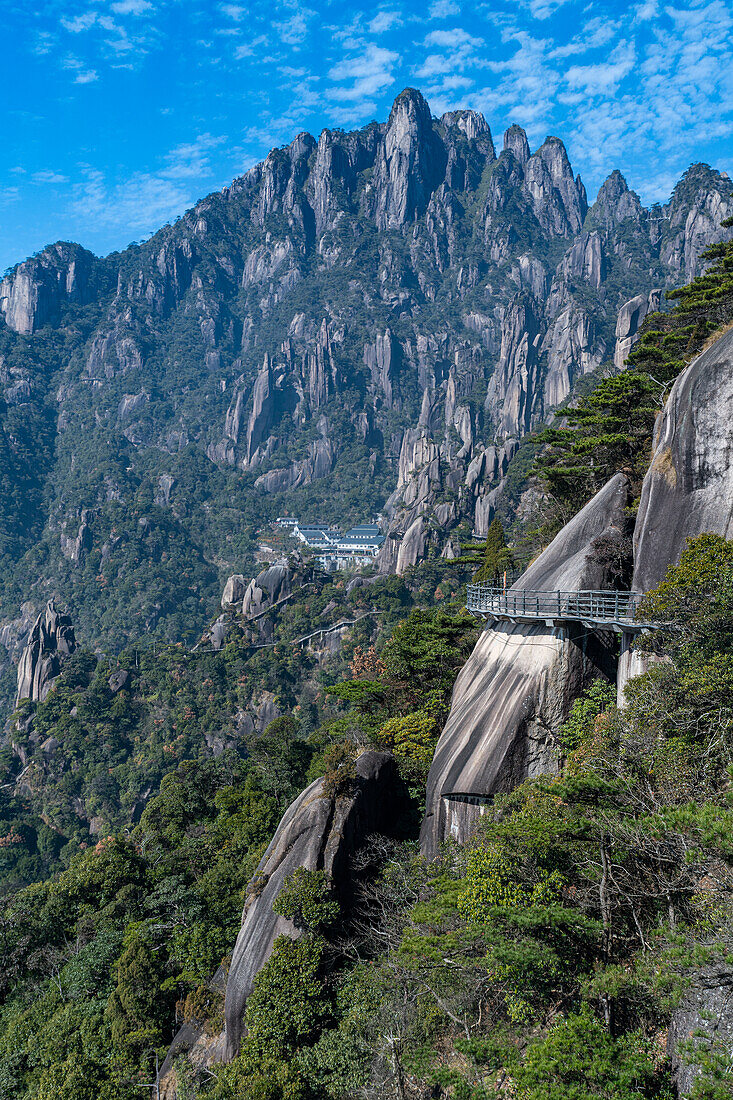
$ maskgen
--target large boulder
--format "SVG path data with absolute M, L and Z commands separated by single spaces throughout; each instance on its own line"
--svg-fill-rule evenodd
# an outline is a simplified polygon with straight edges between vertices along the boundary
M 57 610 L 52 598 L 46 608 L 37 618 L 32 629 L 19 663 L 18 671 L 16 705 L 26 699 L 36 702 L 43 701 L 60 672 L 63 659 L 75 651 L 76 643 L 71 619 Z
M 555 626 L 538 623 L 497 623 L 484 630 L 455 684 L 449 718 L 438 742 L 427 784 L 426 812 L 421 835 L 421 849 L 430 858 L 449 835 L 463 843 L 474 829 L 485 805 L 496 792 L 509 790 L 528 776 L 556 771 L 559 761 L 556 735 L 573 701 L 598 674 L 613 675 L 614 664 L 607 636 L 589 630 L 580 623 Z M 617 542 L 622 553 L 628 522 L 625 512 L 631 488 L 624 474 L 616 474 L 557 536 L 513 586 L 514 591 L 599 589 L 608 588 L 604 553 L 598 553 L 599 540 Z
M 371 833 L 393 833 L 405 804 L 403 790 L 393 758 L 387 754 L 367 750 L 358 757 L 355 764 L 356 779 L 350 793 L 336 797 L 325 792 L 323 779 L 315 780 L 289 807 L 260 863 L 246 896 L 241 929 L 235 946 L 226 986 L 225 1011 L 225 1058 L 235 1056 L 241 1038 L 244 1009 L 256 976 L 269 957 L 276 938 L 281 935 L 298 936 L 291 922 L 273 912 L 272 906 L 286 878 L 297 868 L 324 870 L 342 896 L 348 894 L 350 857 Z
M 621 308 L 618 313 L 615 333 L 616 341 L 614 352 L 614 365 L 617 370 L 622 370 L 629 355 L 639 337 L 639 331 L 642 323 L 648 314 L 659 310 L 661 306 L 663 293 L 661 289 L 656 289 L 640 294 L 626 302 Z
M 221 608 L 228 609 L 242 602 L 247 587 L 247 582 L 242 574 L 234 574 L 229 576 L 222 593 L 221 602 Z
M 258 575 L 249 582 L 243 596 L 242 611 L 245 618 L 251 618 L 255 617 L 271 607 L 278 601 L 289 595 L 292 591 L 293 573 L 287 562 L 283 561 L 274 564 L 261 571 Z
M 237 1054 L 242 1034 L 244 1011 L 256 977 L 269 958 L 278 935 L 296 938 L 300 933 L 290 921 L 274 913 L 272 907 L 286 878 L 299 867 L 326 872 L 342 902 L 348 906 L 352 885 L 350 858 L 371 834 L 395 835 L 400 829 L 402 815 L 408 808 L 407 794 L 398 774 L 394 760 L 389 754 L 366 751 L 355 760 L 355 779 L 349 793 L 336 795 L 325 792 L 323 777 L 313 782 L 288 808 L 247 889 L 241 925 L 230 967 L 220 966 L 209 984 L 213 991 L 225 992 L 225 1029 L 222 1034 L 210 1036 L 194 1021 L 185 1024 L 176 1035 L 160 1070 L 161 1096 L 166 1100 L 178 1100 L 179 1094 L 174 1061 L 185 1052 L 193 1066 L 202 1071 L 214 1062 L 229 1061 Z

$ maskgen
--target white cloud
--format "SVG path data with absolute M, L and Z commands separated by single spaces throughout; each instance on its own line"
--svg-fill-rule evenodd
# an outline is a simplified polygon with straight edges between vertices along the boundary
M 454 49 L 462 47 L 478 47 L 483 45 L 483 39 L 471 35 L 461 28 L 456 28 L 452 30 L 436 30 L 429 33 L 425 40 L 426 44 Z
M 49 31 L 39 31 L 36 37 L 36 41 L 32 51 L 38 56 L 43 56 L 49 54 L 55 44 L 55 37 Z
M 379 11 L 369 24 L 369 31 L 373 34 L 381 34 L 402 23 L 402 18 L 399 12 L 392 10 Z
M 428 13 L 428 18 L 432 20 L 443 19 L 459 14 L 460 8 L 458 4 L 453 0 L 436 0 L 430 6 Z
M 98 81 L 98 74 L 95 69 L 90 69 L 83 61 L 73 56 L 68 56 L 62 63 L 62 67 L 74 74 L 74 83 L 81 84 L 86 84 Z
M 656 18 L 659 13 L 659 0 L 643 0 L 636 10 L 635 15 L 635 19 L 639 21 L 647 21 Z
M 59 184 L 68 182 L 68 177 L 53 170 L 44 170 L 33 173 L 31 178 L 34 183 L 41 184 Z
M 150 0 L 118 0 L 118 2 L 112 3 L 111 8 L 116 14 L 123 15 L 132 15 L 136 16 L 141 15 L 148 11 L 152 10 L 153 6 Z
M 62 16 L 61 23 L 64 28 L 71 33 L 77 34 L 89 29 L 97 23 L 98 13 L 94 10 L 90 10 L 70 19 Z
M 308 33 L 308 20 L 314 16 L 315 12 L 305 8 L 301 8 L 288 19 L 274 24 L 275 29 L 281 41 L 288 45 L 297 47 L 301 45 Z
M 552 16 L 558 9 L 568 2 L 568 0 L 527 0 L 526 5 L 531 15 L 538 20 L 545 20 Z
M 182 179 L 199 178 L 208 174 L 210 169 L 209 154 L 211 150 L 222 144 L 226 138 L 205 133 L 197 136 L 193 142 L 178 145 L 166 155 L 166 166 L 159 175 L 168 179 Z
M 234 60 L 242 60 L 255 55 L 256 52 L 261 51 L 262 47 L 268 46 L 268 38 L 264 35 L 260 35 L 248 42 L 237 46 L 234 51 Z
M 583 66 L 571 66 L 563 75 L 568 88 L 582 90 L 585 95 L 613 95 L 621 82 L 634 69 L 636 58 L 633 43 L 624 42 L 617 49 L 609 60 Z
M 86 166 L 82 180 L 75 188 L 69 212 L 76 224 L 86 229 L 90 221 L 98 226 L 132 234 L 157 229 L 162 224 L 173 219 L 194 203 L 191 193 L 178 182 L 154 174 L 136 173 L 123 183 L 110 185 L 101 171 Z
M 394 82 L 394 66 L 400 57 L 396 52 L 369 43 L 364 49 L 362 53 L 344 60 L 331 68 L 328 74 L 332 81 L 341 82 L 327 91 L 329 98 L 338 101 L 357 102 L 366 100 Z
M 244 17 L 246 13 L 246 9 L 238 4 L 225 3 L 220 5 L 220 11 L 229 18 L 237 22 L 241 21 Z
M 84 230 L 91 221 L 103 229 L 132 235 L 157 230 L 162 224 L 175 218 L 193 204 L 204 188 L 210 186 L 212 177 L 210 153 L 226 141 L 225 137 L 205 133 L 196 136 L 193 141 L 176 146 L 167 153 L 160 168 L 154 171 L 132 173 L 129 178 L 120 182 L 110 182 L 102 171 L 89 165 L 81 165 L 81 180 L 73 186 L 69 212 L 74 223 Z
M 426 46 L 437 47 L 437 51 L 429 53 L 413 71 L 419 81 L 432 81 L 427 91 L 434 109 L 441 112 L 465 104 L 459 101 L 459 93 L 473 86 L 476 78 L 469 73 L 484 67 L 486 63 L 483 56 L 478 51 L 483 49 L 485 44 L 482 38 L 470 34 L 460 27 L 449 30 L 434 30 L 425 37 Z

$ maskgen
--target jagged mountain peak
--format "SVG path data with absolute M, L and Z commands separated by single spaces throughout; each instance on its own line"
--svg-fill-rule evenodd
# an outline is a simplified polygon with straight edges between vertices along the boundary
M 431 126 L 432 117 L 429 105 L 420 90 L 410 87 L 405 87 L 395 98 L 392 105 L 387 126 L 391 126 L 402 112 L 406 113 L 427 129 Z
M 46 247 L 39 253 L 13 268 L 0 283 L 0 311 L 8 327 L 19 333 L 31 335 L 46 323 L 58 320 L 64 303 L 85 304 L 93 290 L 90 285 L 92 273 L 98 262 L 93 253 L 74 242 L 60 241 Z
M 596 200 L 590 211 L 590 217 L 593 223 L 609 229 L 629 218 L 639 221 L 643 214 L 643 207 L 637 194 L 628 187 L 626 180 L 622 173 L 616 168 L 607 178 L 599 190 Z
M 469 142 L 477 138 L 486 136 L 491 140 L 491 131 L 488 123 L 482 113 L 471 110 L 464 109 L 444 113 L 440 118 L 440 123 L 447 129 L 454 127 L 462 131 Z
M 504 150 L 512 153 L 517 161 L 522 165 L 525 165 L 531 154 L 529 144 L 525 130 L 517 124 L 513 124 L 505 131 L 504 138 Z

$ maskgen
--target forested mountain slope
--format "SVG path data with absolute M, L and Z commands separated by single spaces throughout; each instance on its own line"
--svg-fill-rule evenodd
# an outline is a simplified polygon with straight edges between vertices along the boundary
M 251 569 L 256 530 L 263 520 L 286 511 L 343 523 L 384 510 L 391 534 L 382 557 L 383 569 L 407 568 L 431 547 L 452 553 L 454 533 L 486 532 L 497 502 L 497 491 L 520 438 L 568 396 L 577 380 L 607 360 L 621 364 L 647 311 L 662 303 L 661 291 L 699 273 L 703 247 L 728 235 L 719 222 L 731 209 L 731 182 L 712 169 L 695 164 L 677 185 L 668 204 L 645 210 L 617 171 L 611 172 L 592 207 L 559 139 L 551 137 L 533 153 L 518 125 L 508 129 L 498 155 L 486 120 L 472 111 L 456 111 L 435 120 L 420 93 L 408 89 L 396 99 L 388 121 L 351 133 L 303 134 L 144 243 L 100 260 L 75 244 L 55 244 L 7 273 L 0 290 L 0 611 L 3 644 L 12 650 L 50 594 L 61 595 L 85 640 L 119 648 L 127 633 L 193 639 L 212 611 L 226 573 Z
M 3 901 L 0 910 L 0 1090 L 20 1100 L 129 1100 L 152 1081 L 158 1056 L 166 1100 L 516 1099 L 521 1100 L 719 1100 L 729 1094 L 733 1021 L 729 1003 L 733 848 L 731 823 L 733 570 L 728 514 L 715 492 L 729 477 L 733 243 L 705 255 L 711 267 L 680 294 L 678 308 L 649 320 L 627 370 L 597 383 L 555 429 L 535 440 L 544 457 L 533 477 L 571 518 L 519 583 L 627 585 L 631 567 L 663 563 L 657 531 L 667 531 L 664 581 L 645 594 L 640 614 L 649 628 L 637 648 L 646 673 L 626 685 L 625 706 L 616 708 L 616 648 L 608 644 L 609 667 L 561 624 L 543 624 L 551 658 L 481 680 L 489 628 L 479 640 L 461 588 L 473 557 L 424 560 L 401 576 L 323 576 L 302 560 L 270 567 L 289 576 L 286 603 L 264 576 L 247 586 L 228 583 L 222 613 L 193 648 L 136 638 L 117 659 L 76 647 L 68 620 L 48 609 L 48 645 L 63 636 L 60 671 L 46 697 L 22 702 L 9 725 L 0 792 Z M 466 794 L 481 807 L 435 837 L 427 860 L 416 845 L 428 785 L 431 800 Z M 507 783 L 493 784 L 508 747 L 476 725 L 460 737 L 463 696 L 476 688 L 468 720 L 481 718 L 519 748 L 537 732 L 555 751 L 514 755 Z M 452 738 L 470 789 L 450 792 L 429 778 L 444 769 Z M 504 569 L 512 551 L 487 538 L 483 571 Z M 537 707 L 521 711 L 535 676 Z M 523 637 L 539 649 L 541 631 L 525 627 Z

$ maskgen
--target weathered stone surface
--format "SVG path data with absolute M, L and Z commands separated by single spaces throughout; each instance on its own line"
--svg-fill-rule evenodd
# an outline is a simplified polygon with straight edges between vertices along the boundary
M 228 579 L 223 590 L 221 601 L 221 607 L 225 609 L 240 603 L 243 599 L 247 586 L 247 582 L 242 574 L 233 574 Z
M 275 381 L 269 358 L 266 354 L 264 363 L 255 383 L 253 394 L 253 404 L 248 424 L 246 450 L 244 465 L 254 464 L 255 457 L 258 453 L 258 449 L 265 440 L 271 428 L 275 423 L 276 399 Z
M 520 165 L 525 165 L 529 159 L 530 155 L 530 149 L 527 138 L 526 133 L 523 128 L 516 124 L 514 124 L 505 131 L 503 147 L 505 151 L 511 152 Z
M 399 576 L 421 559 L 425 551 L 425 523 L 422 516 L 418 516 L 405 533 L 399 548 L 395 571 Z
M 638 221 L 642 218 L 642 207 L 639 199 L 635 192 L 629 190 L 627 183 L 620 171 L 614 170 L 609 176 L 599 190 L 595 203 L 591 209 L 591 216 L 595 224 L 601 224 L 605 229 L 610 229 L 627 219 Z
M 558 765 L 556 733 L 574 699 L 599 672 L 610 676 L 614 665 L 604 642 L 581 625 L 556 628 L 543 624 L 498 624 L 485 629 L 455 684 L 450 714 L 438 743 L 428 780 L 426 810 L 421 836 L 422 851 L 430 857 L 449 835 L 463 842 L 474 828 L 482 808 L 466 800 L 470 797 L 488 799 L 496 792 L 510 789 L 528 776 L 555 771 Z M 606 587 L 603 565 L 593 555 L 593 543 L 599 536 L 621 540 L 626 530 L 625 510 L 629 497 L 629 482 L 619 473 L 569 522 L 512 588 L 526 591 Z
M 689 1052 L 682 1049 L 683 1044 L 694 1044 L 701 1034 L 714 1041 L 725 1050 L 730 1050 L 733 1043 L 733 970 L 722 962 L 708 965 L 695 974 L 691 984 L 683 995 L 681 1005 L 673 1012 L 668 1032 L 667 1050 L 673 1067 L 677 1092 L 680 1097 L 688 1097 L 700 1072 L 699 1065 L 688 1063 Z M 706 1051 L 707 1045 L 703 1039 L 700 1043 L 701 1050 Z
M 120 669 L 111 674 L 108 680 L 108 685 L 112 693 L 115 694 L 124 689 L 128 686 L 130 679 L 130 673 L 124 669 Z
M 634 534 L 634 558 L 633 591 L 644 593 L 655 587 L 664 579 L 668 566 L 677 564 L 688 539 L 710 531 L 727 538 L 733 537 L 733 330 L 729 330 L 696 358 L 676 380 L 655 429 L 652 460 L 644 481 Z M 620 655 L 617 680 L 618 703 L 623 706 L 625 689 L 629 680 L 644 673 L 650 660 L 626 645 Z
M 78 563 L 93 546 L 93 537 L 89 522 L 90 515 L 87 509 L 83 509 L 81 517 L 81 521 L 74 537 L 67 536 L 63 531 L 61 535 L 61 549 L 64 556 L 73 563 Z
M 242 612 L 245 618 L 254 617 L 270 607 L 278 600 L 290 594 L 292 587 L 293 574 L 289 565 L 285 560 L 272 565 L 263 570 L 249 582 L 244 593 L 242 605 Z
M 310 443 L 308 457 L 294 462 L 290 466 L 270 470 L 256 479 L 255 486 L 269 493 L 282 492 L 309 484 L 315 480 L 326 476 L 333 468 L 336 452 L 330 438 L 321 438 Z
M 14 268 L 0 283 L 0 310 L 9 328 L 22 335 L 31 335 L 48 322 L 57 319 L 62 302 L 73 302 L 82 304 L 89 300 L 88 282 L 96 260 L 93 254 L 75 244 L 59 243 L 48 247 L 39 254 Z
M 432 191 L 443 178 L 447 159 L 446 154 L 433 129 L 429 107 L 420 93 L 413 89 L 406 89 L 394 102 L 375 166 L 376 214 L 377 226 L 383 229 L 399 228 L 426 209 Z
M 222 647 L 228 635 L 230 626 L 226 616 L 222 615 L 217 618 L 204 636 L 210 639 L 212 647 L 215 651 L 219 651 Z
M 661 289 L 655 289 L 645 293 L 637 295 L 622 306 L 618 313 L 615 333 L 616 341 L 614 353 L 614 365 L 619 371 L 623 368 L 625 361 L 637 340 L 640 326 L 648 314 L 660 309 L 662 302 L 663 293 Z
M 18 667 L 18 682 L 16 704 L 26 699 L 33 701 L 42 701 L 51 689 L 54 681 L 60 672 L 63 659 L 75 651 L 76 645 L 73 627 L 70 618 L 56 609 L 55 602 L 51 598 L 46 608 L 38 617 L 32 629 Z
M 688 538 L 709 531 L 727 538 L 733 537 L 733 329 L 729 329 L 693 361 L 674 383 L 655 432 L 652 462 L 644 481 L 635 532 L 635 562 L 633 586 L 636 591 L 645 592 L 659 584 L 670 564 L 676 564 Z
M 355 764 L 356 779 L 353 792 L 337 798 L 323 794 L 323 779 L 315 780 L 287 810 L 274 837 L 260 863 L 246 897 L 241 928 L 234 951 L 227 981 L 225 1007 L 225 1056 L 230 1058 L 236 1053 L 241 1035 L 244 1009 L 256 975 L 268 959 L 278 935 L 298 936 L 291 922 L 273 913 L 272 906 L 286 878 L 298 867 L 325 871 L 339 892 L 348 893 L 349 858 L 370 833 L 394 831 L 404 804 L 404 795 L 393 760 L 390 755 L 369 751 L 359 756 Z

